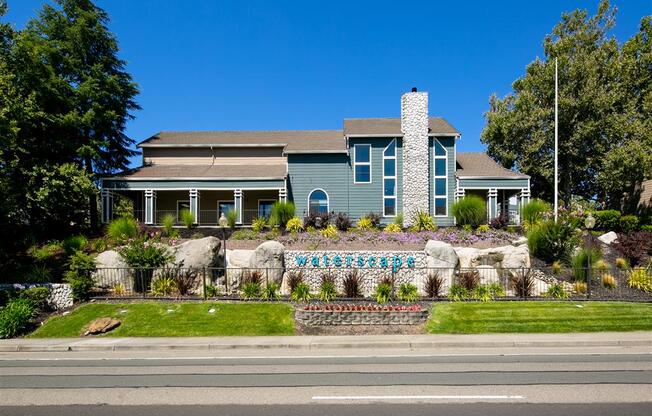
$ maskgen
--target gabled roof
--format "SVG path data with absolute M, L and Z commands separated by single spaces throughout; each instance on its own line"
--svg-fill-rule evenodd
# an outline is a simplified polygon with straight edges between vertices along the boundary
M 113 177 L 111 179 L 145 180 L 150 179 L 214 179 L 218 180 L 237 179 L 284 179 L 287 174 L 286 164 L 259 164 L 255 165 L 146 165 Z
M 457 153 L 457 166 L 456 175 L 458 178 L 471 177 L 501 178 L 530 178 L 527 175 L 512 171 L 501 166 L 488 155 L 482 152 L 469 152 L 467 153 Z
M 344 120 L 344 135 L 349 136 L 363 135 L 368 136 L 372 135 L 381 136 L 403 136 L 401 129 L 401 118 L 352 118 Z M 460 132 L 444 119 L 439 117 L 429 117 L 429 135 L 450 135 L 459 136 Z
M 274 146 L 283 147 L 286 153 L 300 153 L 305 152 L 326 153 L 331 152 L 346 153 L 345 139 L 341 130 L 289 130 L 287 131 L 202 131 L 180 132 L 160 132 L 138 144 L 138 147 L 236 147 L 267 147 Z

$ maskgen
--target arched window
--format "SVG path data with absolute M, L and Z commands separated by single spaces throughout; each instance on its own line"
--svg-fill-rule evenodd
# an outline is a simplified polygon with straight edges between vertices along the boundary
M 314 214 L 321 214 L 329 212 L 329 202 L 327 193 L 321 189 L 314 189 L 309 195 L 308 206 L 309 204 L 309 213 Z

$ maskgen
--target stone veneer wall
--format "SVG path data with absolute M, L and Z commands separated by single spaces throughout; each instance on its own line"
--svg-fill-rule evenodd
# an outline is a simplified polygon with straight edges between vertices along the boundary
M 67 309 L 73 306 L 73 298 L 72 289 L 69 284 L 62 284 L 48 283 L 40 284 L 35 283 L 33 284 L 6 284 L 0 285 L 0 290 L 22 290 L 35 287 L 48 287 L 50 290 L 50 294 L 48 301 L 49 306 L 55 310 Z
M 418 211 L 424 211 L 429 212 L 430 203 L 429 180 L 429 151 L 428 128 L 428 94 L 424 92 L 412 92 L 404 94 L 401 98 L 401 129 L 404 135 L 403 140 L 403 178 L 402 176 L 404 222 L 405 226 L 411 226 L 414 214 Z
M 300 323 L 311 326 L 320 325 L 416 325 L 424 323 L 428 316 L 428 310 L 416 311 L 375 311 L 371 312 L 365 311 L 314 311 L 297 309 L 295 313 L 295 319 Z
M 343 282 L 347 274 L 351 270 L 344 262 L 349 255 L 354 258 L 350 268 L 356 269 L 362 279 L 362 291 L 364 296 L 370 296 L 374 293 L 379 281 L 386 277 L 392 277 L 391 257 L 397 256 L 402 259 L 403 264 L 394 274 L 395 286 L 405 283 L 415 283 L 422 293 L 426 276 L 427 254 L 423 251 L 285 251 L 284 258 L 286 272 L 303 270 L 305 280 L 313 292 L 318 292 L 323 275 L 330 275 L 335 278 L 335 283 L 339 292 L 343 291 Z M 380 268 L 377 261 L 375 267 L 359 267 L 357 261 L 359 255 L 366 259 L 372 256 L 378 259 L 385 257 L 390 260 L 387 268 Z M 330 260 L 339 255 L 343 260 L 342 266 L 316 267 L 311 264 L 312 256 L 321 259 L 326 255 Z M 306 265 L 300 267 L 297 261 L 297 256 L 304 256 L 308 259 Z M 406 261 L 409 256 L 414 257 L 414 268 L 408 268 Z

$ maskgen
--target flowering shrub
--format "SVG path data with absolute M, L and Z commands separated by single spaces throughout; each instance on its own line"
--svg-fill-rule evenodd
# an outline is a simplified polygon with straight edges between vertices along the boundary
M 389 233 L 397 233 L 402 231 L 401 226 L 395 223 L 393 223 L 388 225 L 387 225 L 384 230 L 384 232 Z
M 418 312 L 422 310 L 422 306 L 418 304 L 410 305 L 388 305 L 366 304 L 310 304 L 305 306 L 303 310 L 312 311 L 332 311 L 353 312 L 351 311 L 360 312 L 381 312 L 385 311 L 402 312 Z
M 360 230 L 368 230 L 372 228 L 372 223 L 370 219 L 366 217 L 361 217 L 357 222 L 357 228 Z
M 336 227 L 332 224 L 329 224 L 328 226 L 320 231 L 321 236 L 332 239 L 334 239 L 338 237 L 338 231 Z
M 267 220 L 263 217 L 259 217 L 254 219 L 252 225 L 252 229 L 255 233 L 259 233 L 263 231 L 267 225 Z
M 297 217 L 294 217 L 289 220 L 288 221 L 286 225 L 286 229 L 292 233 L 296 233 L 302 230 L 303 228 L 303 223 L 301 219 Z

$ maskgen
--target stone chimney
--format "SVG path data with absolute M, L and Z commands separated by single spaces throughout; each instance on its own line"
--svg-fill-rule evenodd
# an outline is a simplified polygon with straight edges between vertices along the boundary
M 414 87 L 411 92 L 403 94 L 401 98 L 401 130 L 403 134 L 403 165 L 402 190 L 404 221 L 405 226 L 412 226 L 414 214 L 419 211 L 429 212 L 429 201 L 430 197 L 429 182 L 429 154 L 428 131 L 428 92 L 418 92 Z

